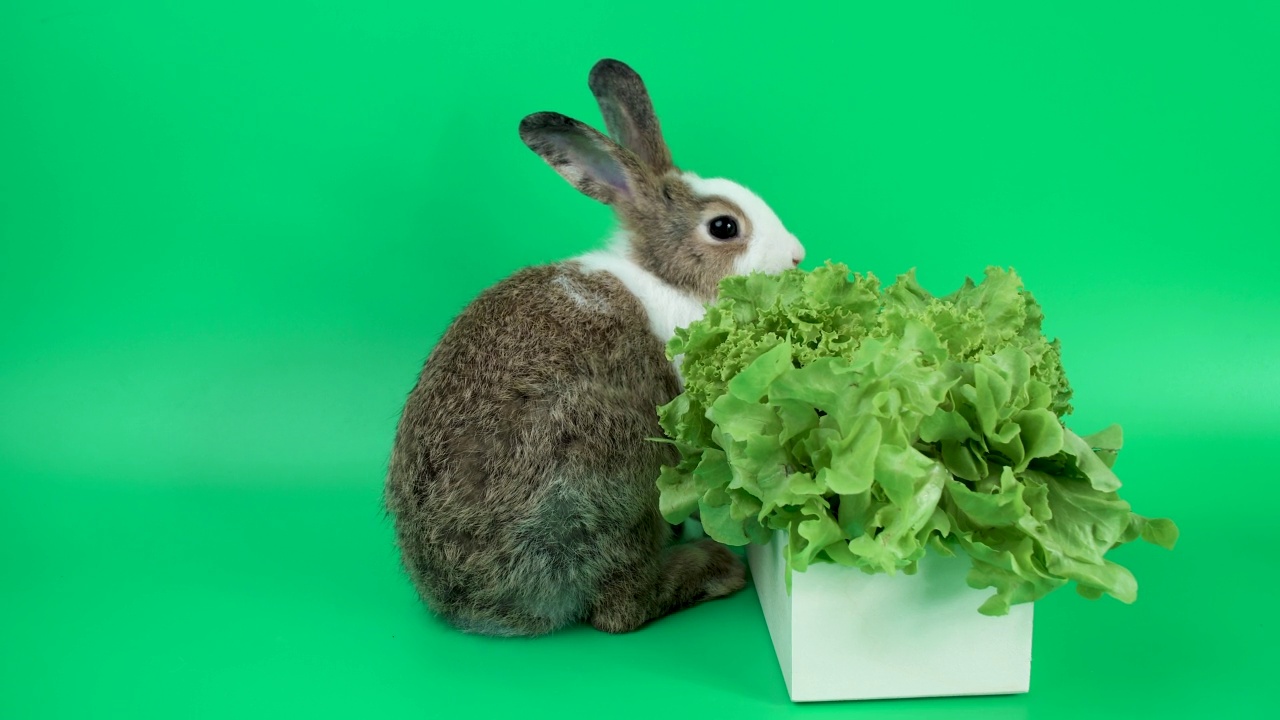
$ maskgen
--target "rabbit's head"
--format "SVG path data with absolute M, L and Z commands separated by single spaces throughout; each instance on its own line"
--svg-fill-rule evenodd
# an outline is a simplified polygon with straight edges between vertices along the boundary
M 522 140 L 582 193 L 613 207 L 621 225 L 620 250 L 633 262 L 674 287 L 705 300 L 714 299 L 720 279 L 753 271 L 776 272 L 797 266 L 803 259 L 805 250 L 764 201 L 742 185 L 723 179 L 706 179 L 679 169 L 672 161 L 649 96 L 638 73 L 619 61 L 606 59 L 596 64 L 589 74 L 589 86 L 598 101 L 612 140 L 589 126 L 558 113 L 542 112 L 526 116 L 519 127 Z

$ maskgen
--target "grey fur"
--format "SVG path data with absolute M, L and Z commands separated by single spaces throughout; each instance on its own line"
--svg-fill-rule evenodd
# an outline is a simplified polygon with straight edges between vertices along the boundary
M 633 236 L 634 261 L 673 286 L 707 300 L 713 299 L 720 279 L 731 273 L 734 260 L 746 250 L 747 236 L 740 241 L 714 244 L 698 242 L 693 236 L 706 217 L 704 211 L 711 206 L 734 207 L 725 198 L 699 197 L 675 171 L 656 176 L 636 155 L 585 124 L 557 113 L 541 112 L 526 117 L 519 126 L 522 140 L 582 193 L 613 207 L 622 226 Z M 739 223 L 749 227 L 748 219 L 736 208 Z
M 464 631 L 492 635 L 538 635 L 583 619 L 608 632 L 627 632 L 679 609 L 740 590 L 745 584 L 743 563 L 710 539 L 672 545 L 672 530 L 659 514 L 656 482 L 661 466 L 679 461 L 672 446 L 647 441 L 662 434 L 655 409 L 679 392 L 679 381 L 639 301 L 612 274 L 587 272 L 573 261 L 523 270 L 483 292 L 455 319 L 429 357 L 405 405 L 394 442 L 385 492 L 404 566 L 423 600 L 446 620 Z M 697 197 L 677 175 L 658 176 L 631 152 L 579 122 L 551 113 L 538 113 L 520 125 L 523 140 L 584 193 L 611 204 L 632 236 L 636 260 L 671 284 L 709 298 L 741 248 L 715 247 L 691 237 L 709 200 Z M 607 174 L 620 169 L 625 189 Z
M 648 173 L 638 158 L 597 131 L 581 122 L 555 112 L 539 112 L 522 119 L 519 130 L 522 140 L 560 174 L 583 193 L 606 204 L 614 204 L 622 200 L 631 200 L 641 186 L 653 186 Z
M 632 68 L 617 60 L 603 58 L 590 71 L 588 83 L 597 100 L 610 135 L 621 145 L 637 155 L 652 171 L 661 176 L 674 168 L 671 154 L 662 136 L 659 122 L 642 79 Z
M 680 176 L 669 175 L 663 178 L 659 202 L 616 208 L 622 225 L 632 233 L 633 261 L 671 285 L 709 302 L 715 298 L 720 280 L 733 273 L 734 262 L 747 248 L 748 236 L 738 241 L 713 244 L 701 241 L 695 236 L 700 225 L 709 219 L 707 208 L 732 205 L 722 198 L 698 196 Z M 737 214 L 740 225 L 749 225 L 745 217 L 739 209 Z

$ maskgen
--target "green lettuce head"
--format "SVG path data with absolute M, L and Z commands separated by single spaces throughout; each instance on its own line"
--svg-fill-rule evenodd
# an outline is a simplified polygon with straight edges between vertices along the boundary
M 811 272 L 798 270 L 727 278 L 704 318 L 678 331 L 667 352 L 681 363 L 685 391 L 659 410 L 662 427 L 681 452 L 680 465 L 664 468 L 659 481 L 662 513 L 673 524 L 696 512 L 710 537 L 730 545 L 768 542 L 776 529 L 789 533 L 789 569 L 802 571 L 814 562 L 833 562 L 870 572 L 913 572 L 927 548 L 949 555 L 961 550 L 973 560 L 968 584 L 996 591 L 978 610 L 991 615 L 1006 614 L 1012 604 L 1033 601 L 1071 580 L 1086 598 L 1109 594 L 1127 603 L 1136 599 L 1136 581 L 1126 569 L 1103 557 L 1111 547 L 1140 538 L 1171 548 L 1178 534 L 1171 520 L 1139 517 L 1116 493 L 1120 483 L 1111 469 L 1122 441 L 1118 425 L 1082 438 L 1064 427 L 1072 392 L 1062 368 L 1058 342 L 1043 337 L 1041 309 L 1014 272 L 989 267 L 984 278 L 940 299 L 926 293 L 910 272 L 882 291 L 875 276 L 851 275 L 847 266 L 830 263 Z

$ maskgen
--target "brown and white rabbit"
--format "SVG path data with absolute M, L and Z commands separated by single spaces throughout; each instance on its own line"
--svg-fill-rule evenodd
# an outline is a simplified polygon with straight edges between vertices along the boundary
M 606 58 L 593 67 L 588 80 L 614 141 L 579 121 L 548 111 L 524 117 L 519 129 L 522 140 L 582 193 L 613 207 L 620 224 L 610 248 L 555 264 L 524 269 L 480 294 L 452 323 L 427 360 L 402 413 L 393 448 L 385 493 L 405 567 L 423 600 L 440 616 L 464 631 L 494 635 L 537 635 L 583 619 L 608 632 L 627 632 L 681 608 L 733 593 L 745 585 L 743 564 L 728 549 L 708 539 L 672 544 L 673 532 L 659 512 L 656 481 L 662 465 L 679 461 L 672 446 L 648 440 L 662 435 L 655 409 L 681 391 L 678 370 L 663 352 L 675 329 L 701 317 L 723 277 L 752 271 L 779 272 L 803 260 L 803 247 L 762 200 L 737 183 L 685 173 L 674 166 L 642 79 L 626 64 Z

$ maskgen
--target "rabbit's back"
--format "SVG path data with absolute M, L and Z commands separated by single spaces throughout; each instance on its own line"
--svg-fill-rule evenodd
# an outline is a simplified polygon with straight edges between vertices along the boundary
M 656 478 L 662 464 L 679 460 L 670 446 L 646 441 L 661 434 L 654 409 L 679 392 L 678 381 L 639 301 L 611 274 L 585 273 L 575 262 L 525 269 L 483 293 L 457 317 L 430 355 L 410 396 L 397 431 L 387 486 L 388 509 L 394 514 L 403 560 L 420 594 L 436 610 L 460 627 L 490 634 L 525 634 L 544 632 L 584 616 L 598 587 L 632 554 L 660 551 L 669 530 L 657 512 Z

